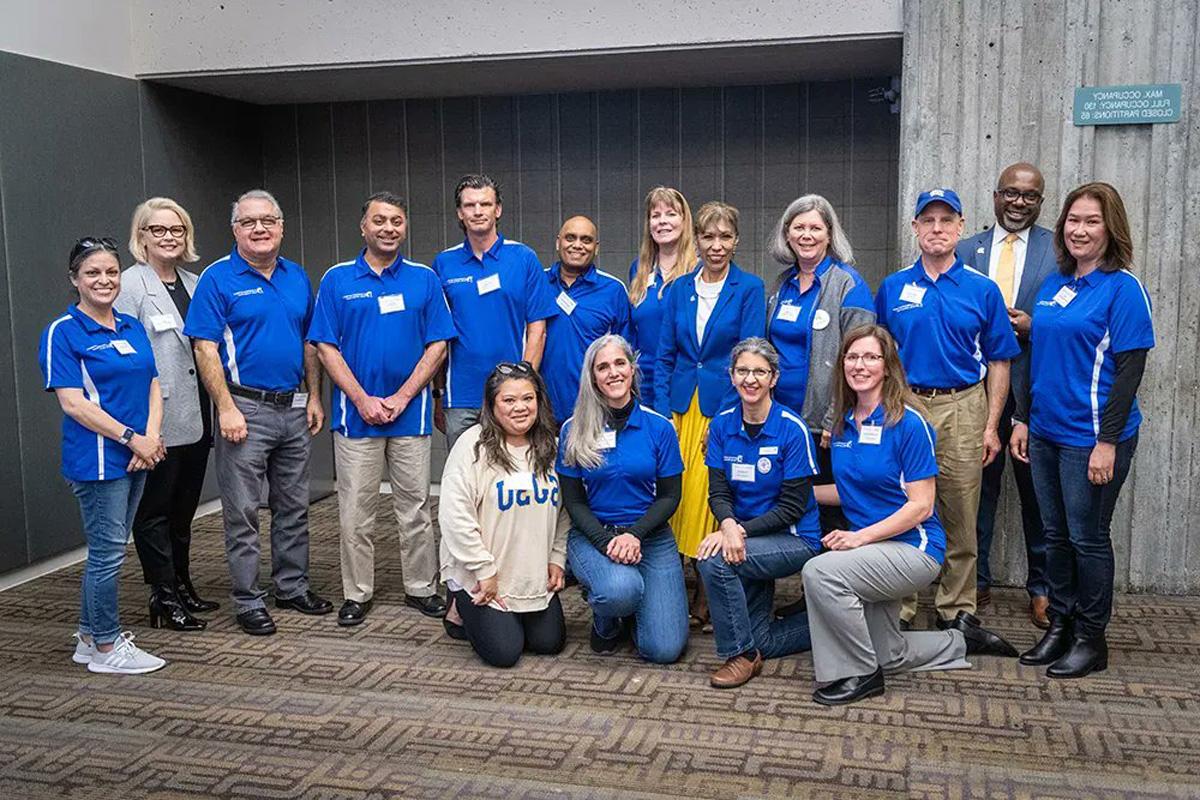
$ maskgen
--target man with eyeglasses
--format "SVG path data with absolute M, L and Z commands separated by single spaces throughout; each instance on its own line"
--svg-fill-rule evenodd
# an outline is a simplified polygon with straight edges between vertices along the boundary
M 1052 231 L 1035 224 L 1043 204 L 1044 178 L 1035 165 L 1021 161 L 1005 168 L 1000 174 L 993 197 L 996 225 L 958 244 L 957 255 L 966 264 L 989 276 L 999 287 L 1022 352 L 1013 360 L 1012 379 L 1015 384 L 1026 374 L 1018 367 L 1028 357 L 1031 316 L 1039 287 L 1056 268 Z M 1046 546 L 1030 466 L 1015 459 L 1011 462 L 1019 497 L 1027 561 L 1026 589 L 1030 597 L 1030 620 L 1036 627 L 1048 628 L 1048 587 L 1045 570 Z M 1007 451 L 1003 446 L 994 460 L 984 468 L 977 522 L 978 559 L 977 574 L 977 605 L 982 608 L 990 603 L 990 552 Z M 1011 436 L 1015 391 L 1009 391 L 997 430 L 1003 445 Z
M 277 201 L 265 190 L 251 190 L 234 202 L 231 222 L 235 243 L 231 254 L 211 264 L 202 274 L 189 308 L 184 334 L 192 338 L 199 373 L 217 408 L 219 433 L 215 445 L 227 551 L 237 623 L 249 635 L 270 635 L 276 630 L 260 589 L 258 509 L 265 480 L 271 514 L 271 555 L 275 605 L 309 614 L 326 614 L 333 605 L 311 590 L 308 577 L 309 557 L 308 505 L 311 441 L 325 421 L 320 396 L 321 373 L 316 348 L 303 340 L 314 309 L 311 285 L 302 266 L 279 256 L 283 233 L 283 216 Z

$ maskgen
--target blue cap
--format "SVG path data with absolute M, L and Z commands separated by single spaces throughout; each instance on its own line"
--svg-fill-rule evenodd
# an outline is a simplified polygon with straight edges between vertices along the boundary
M 913 215 L 914 219 L 931 203 L 938 202 L 946 204 L 961 216 L 962 212 L 962 203 L 956 192 L 947 188 L 935 188 L 921 193 L 918 197 Z

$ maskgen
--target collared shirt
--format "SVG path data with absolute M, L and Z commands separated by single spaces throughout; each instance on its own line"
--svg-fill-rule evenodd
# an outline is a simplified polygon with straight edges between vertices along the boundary
M 445 408 L 477 408 L 482 404 L 483 385 L 498 362 L 518 362 L 523 358 L 525 330 L 528 324 L 554 316 L 558 310 L 536 254 L 524 244 L 501 237 L 479 259 L 475 257 L 469 241 L 443 251 L 435 258 L 433 266 L 441 281 L 458 335 L 449 347 Z
M 399 257 L 378 275 L 367 263 L 364 249 L 355 260 L 332 266 L 322 278 L 307 336 L 309 341 L 334 345 L 339 349 L 352 374 L 369 396 L 385 397 L 397 391 L 410 376 L 430 343 L 454 339 L 455 329 L 438 278 L 430 267 Z M 383 425 L 366 424 L 355 406 L 335 383 L 333 387 L 331 429 L 350 438 L 430 435 L 432 428 L 432 405 L 427 384 L 394 421 Z
M 1030 432 L 1063 446 L 1090 447 L 1096 445 L 1100 424 L 1116 372 L 1114 354 L 1134 350 L 1154 348 L 1155 342 L 1150 298 L 1140 281 L 1129 271 L 1104 272 L 1097 270 L 1079 279 L 1053 272 L 1039 290 L 1034 308 L 1031 337 L 1031 387 Z M 1135 397 L 1120 441 L 1126 440 L 1137 432 L 1142 417 Z
M 710 425 L 705 453 L 705 466 L 723 470 L 733 494 L 733 511 L 739 521 L 749 520 L 768 512 L 778 503 L 783 481 L 817 475 L 818 471 L 811 434 L 799 416 L 779 402 L 773 402 L 758 436 L 752 437 L 746 431 L 740 404 L 719 413 Z M 816 551 L 821 549 L 821 531 L 816 500 L 811 496 L 800 521 L 790 526 L 789 532 L 800 537 Z
M 909 382 L 913 386 L 927 388 L 953 388 L 975 384 L 985 378 L 988 362 L 1013 359 L 1020 352 L 999 287 L 985 276 L 956 258 L 954 265 L 935 281 L 929 277 L 920 258 L 912 266 L 886 276 L 875 299 L 877 318 L 896 339 Z
M 847 414 L 843 431 L 831 441 L 832 470 L 843 512 L 856 531 L 874 524 L 892 515 L 909 501 L 904 483 L 935 477 L 938 473 L 935 451 L 935 435 L 933 429 L 915 409 L 907 408 L 902 419 L 895 425 L 884 425 L 885 409 L 880 404 L 863 423 L 862 428 L 883 426 L 878 432 L 878 444 L 872 444 L 874 430 L 862 437 L 851 408 Z M 944 560 L 945 532 L 935 509 L 931 517 L 913 528 L 890 538 L 913 546 L 940 562 Z
M 39 361 L 43 374 L 45 391 L 63 388 L 81 389 L 87 401 L 94 403 L 116 421 L 144 436 L 148 420 L 150 387 L 157 374 L 152 348 L 143 326 L 135 317 L 114 311 L 115 329 L 106 328 L 79 310 L 78 306 L 71 306 L 67 312 L 50 323 L 44 331 L 39 348 Z M 89 429 L 64 413 L 61 440 L 62 474 L 72 481 L 99 481 L 123 478 L 133 454 L 130 448 Z
M 629 340 L 631 336 L 630 306 L 624 284 L 617 278 L 591 265 L 568 287 L 561 278 L 561 263 L 556 263 L 546 271 L 551 294 L 557 305 L 557 313 L 548 319 L 546 343 L 540 372 L 545 380 L 555 416 L 559 419 L 571 417 L 579 386 L 580 372 L 587 347 L 600 336 L 611 333 L 617 334 Z
M 1030 226 L 1015 233 L 1017 237 L 1012 244 L 1014 256 L 1014 271 L 1013 286 L 1009 287 L 1012 297 L 1016 297 L 1020 288 L 1028 249 L 1028 244 L 1030 233 Z M 989 252 L 988 277 L 996 282 L 999 259 L 1004 240 L 1011 233 L 998 223 L 992 229 L 992 244 Z
M 558 458 L 556 469 L 560 475 L 583 479 L 590 509 L 602 524 L 620 526 L 631 525 L 643 516 L 656 497 L 656 482 L 658 478 L 682 474 L 684 467 L 674 426 L 666 418 L 644 405 L 635 406 L 624 428 L 615 434 L 615 447 L 604 451 L 605 461 L 599 468 L 584 468 L 566 465 L 563 460 L 572 420 L 568 418 L 560 431 Z
M 654 407 L 654 364 L 656 359 L 664 308 L 665 298 L 659 298 L 659 292 L 663 285 L 663 278 L 656 265 L 652 271 L 644 298 L 632 310 L 632 337 L 630 341 L 638 358 L 638 362 L 642 375 L 641 402 L 648 406 Z M 631 286 L 638 268 L 640 259 L 634 259 L 629 268 L 629 280 Z
M 183 333 L 192 338 L 217 342 L 226 380 L 233 384 L 269 391 L 293 391 L 304 381 L 304 337 L 312 315 L 313 297 L 309 277 L 298 263 L 279 257 L 269 280 L 247 262 L 234 247 L 231 254 L 211 264 L 202 274 L 195 290 Z

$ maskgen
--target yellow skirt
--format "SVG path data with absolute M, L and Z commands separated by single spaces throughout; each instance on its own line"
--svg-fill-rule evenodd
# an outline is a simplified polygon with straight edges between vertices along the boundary
M 685 468 L 682 481 L 682 496 L 680 504 L 670 521 L 679 552 L 694 559 L 702 539 L 718 527 L 708 503 L 708 474 L 704 460 L 706 443 L 710 420 L 700 412 L 698 394 L 694 392 L 687 414 L 673 414 L 673 421 L 678 435 Z

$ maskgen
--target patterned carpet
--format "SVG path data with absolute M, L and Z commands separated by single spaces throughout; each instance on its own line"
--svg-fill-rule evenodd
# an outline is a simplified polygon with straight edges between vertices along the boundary
M 168 659 L 168 668 L 143 678 L 94 675 L 69 661 L 81 569 L 72 568 L 0 594 L 0 798 L 669 798 L 1051 798 L 1200 797 L 1200 598 L 1122 596 L 1110 632 L 1113 651 L 1108 672 L 1082 681 L 1051 681 L 1011 660 L 980 659 L 972 671 L 891 678 L 886 696 L 847 708 L 827 709 L 811 703 L 811 663 L 806 655 L 767 663 L 763 676 L 739 691 L 710 690 L 706 677 L 717 664 L 710 638 L 696 633 L 683 662 L 666 668 L 644 665 L 627 653 L 601 658 L 587 648 L 587 612 L 576 590 L 566 592 L 569 644 L 559 658 L 526 656 L 512 671 L 484 668 L 466 645 L 447 638 L 438 623 L 403 605 L 395 547 L 382 546 L 377 606 L 366 625 L 345 631 L 326 618 L 278 611 L 279 635 L 263 639 L 240 635 L 229 612 L 217 517 L 197 523 L 196 581 L 204 593 L 226 601 L 205 633 L 187 634 L 149 630 L 133 548 L 123 573 L 122 615 L 148 649 Z M 313 508 L 312 578 L 317 589 L 340 604 L 335 502 L 327 499 Z M 1021 647 L 1034 641 L 1019 590 L 1001 590 L 985 620 Z M 781 600 L 795 596 L 794 579 L 781 586 Z

